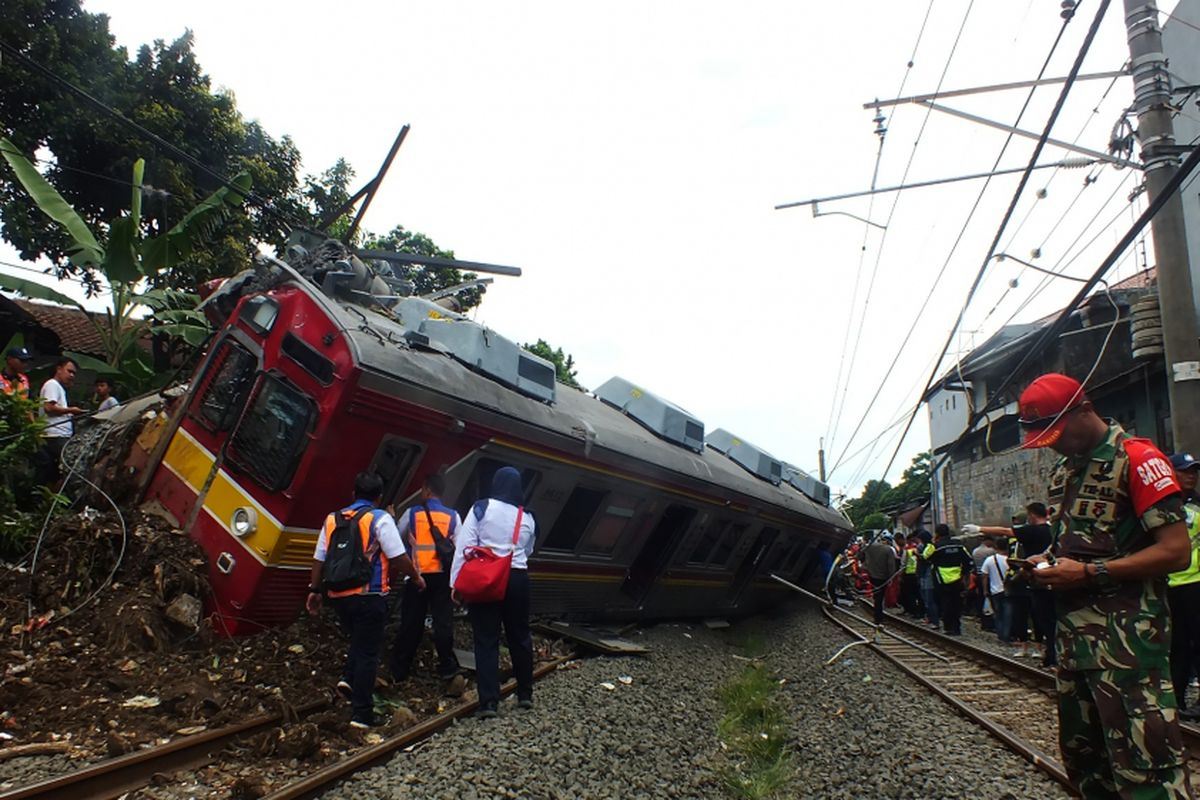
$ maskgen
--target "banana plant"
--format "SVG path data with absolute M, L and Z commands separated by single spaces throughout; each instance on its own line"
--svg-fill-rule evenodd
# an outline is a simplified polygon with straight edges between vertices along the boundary
M 151 388 L 156 377 L 148 354 L 140 343 L 150 333 L 177 337 L 196 347 L 208 336 L 208 321 L 196 308 L 199 298 L 189 293 L 159 289 L 140 290 L 143 281 L 188 258 L 196 242 L 213 232 L 244 200 L 252 182 L 247 172 L 240 173 L 226 186 L 209 195 L 170 229 L 154 237 L 143 237 L 141 214 L 145 161 L 139 158 L 133 166 L 130 212 L 110 221 L 103 244 L 84 220 L 8 139 L 0 137 L 0 149 L 15 175 L 38 208 L 64 229 L 72 241 L 66 256 L 76 268 L 98 270 L 108 281 L 111 293 L 110 304 L 103 315 L 90 313 L 77 301 L 54 289 L 0 271 L 0 288 L 30 297 L 80 308 L 96 328 L 105 350 L 105 362 L 73 353 L 83 368 L 119 375 L 133 388 Z M 140 308 L 149 308 L 151 316 L 134 316 Z

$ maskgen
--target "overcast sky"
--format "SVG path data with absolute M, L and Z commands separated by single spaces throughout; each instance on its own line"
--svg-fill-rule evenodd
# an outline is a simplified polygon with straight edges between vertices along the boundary
M 886 429 L 916 401 L 1017 184 L 1017 175 L 993 180 L 969 226 L 964 226 L 982 180 L 820 206 L 890 223 L 886 233 L 844 216 L 813 217 L 807 208 L 773 211 L 775 204 L 869 188 L 879 145 L 867 100 L 1034 78 L 1060 29 L 1059 3 L 1048 0 L 869 0 L 849 6 L 803 2 L 480 2 L 200 3 L 87 0 L 86 10 L 108 13 L 118 42 L 129 47 L 193 30 L 200 62 L 217 86 L 235 92 L 240 110 L 275 135 L 292 135 L 312 173 L 345 156 L 364 180 L 373 173 L 401 125 L 413 128 L 364 224 L 377 232 L 402 223 L 467 259 L 520 266 L 523 278 L 496 278 L 476 318 L 519 342 L 544 338 L 574 355 L 585 387 L 619 374 L 691 410 L 711 429 L 722 427 L 815 473 L 819 440 L 826 437 L 832 486 L 856 494 L 866 478 L 880 478 L 900 428 Z M 1089 274 L 1142 206 L 1126 202 L 1137 175 L 1109 167 L 1035 172 L 1001 248 L 1049 267 L 1077 257 L 1068 272 Z M 1005 133 L 908 104 L 888 110 L 877 184 L 886 185 L 991 170 L 1004 145 Z M 1026 322 L 1064 305 L 1078 285 L 1056 280 L 1035 296 L 1036 276 L 1007 261 L 992 266 L 942 369 L 1011 318 Z M 1131 93 L 1129 79 L 1077 83 L 1052 135 L 1101 150 Z M 1113 4 L 1083 71 L 1119 70 L 1127 56 L 1120 2 Z M 946 105 L 1012 124 L 1026 96 L 1025 90 L 946 99 Z M 1085 0 L 1053 56 L 1047 75 L 1067 75 L 1099 3 Z M 1021 126 L 1040 132 L 1060 89 L 1053 85 L 1036 91 Z M 888 478 L 895 481 L 914 454 L 929 447 L 923 408 Z M 1000 166 L 1024 167 L 1034 142 L 1017 138 Z M 1065 151 L 1047 147 L 1041 162 L 1060 160 Z M 1135 271 L 1132 253 L 1117 275 Z

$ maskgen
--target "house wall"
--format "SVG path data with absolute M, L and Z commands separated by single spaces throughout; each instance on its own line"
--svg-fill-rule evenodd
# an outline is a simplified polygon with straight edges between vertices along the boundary
M 1044 500 L 1050 472 L 1058 456 L 1049 449 L 1009 451 L 974 461 L 969 457 L 950 461 L 943 469 L 940 486 L 942 492 L 941 507 L 946 522 L 954 530 L 968 523 L 991 525 L 1008 525 L 1013 515 L 1023 513 L 1026 504 L 1035 500 Z

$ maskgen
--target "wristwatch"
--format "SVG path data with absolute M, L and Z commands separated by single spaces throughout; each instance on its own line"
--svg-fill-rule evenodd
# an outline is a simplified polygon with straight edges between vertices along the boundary
M 1115 583 L 1109 573 L 1106 562 L 1102 561 L 1089 562 L 1095 570 L 1089 574 L 1088 585 L 1103 589 L 1112 587 Z
M 309 594 L 323 594 L 323 591 L 321 587 L 317 586 L 309 585 L 308 590 Z

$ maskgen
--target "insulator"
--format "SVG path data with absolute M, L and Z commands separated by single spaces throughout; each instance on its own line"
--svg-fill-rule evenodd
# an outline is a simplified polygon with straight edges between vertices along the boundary
M 1065 158 L 1060 161 L 1059 166 L 1064 169 L 1073 169 L 1087 167 L 1093 164 L 1093 160 L 1082 157 L 1076 157 L 1072 158 Z

